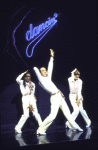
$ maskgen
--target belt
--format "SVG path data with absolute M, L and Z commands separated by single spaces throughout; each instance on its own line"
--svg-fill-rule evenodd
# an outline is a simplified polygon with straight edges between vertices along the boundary
M 31 95 L 31 92 L 30 94 L 25 94 L 21 96 L 24 96 Z
M 53 94 L 50 95 L 55 95 L 60 92 L 61 96 L 65 99 L 65 97 L 61 91 L 59 89 L 59 91 Z
M 54 95 L 60 92 L 60 91 L 57 92 L 50 95 Z
M 76 94 L 78 93 L 72 92 L 69 94 Z

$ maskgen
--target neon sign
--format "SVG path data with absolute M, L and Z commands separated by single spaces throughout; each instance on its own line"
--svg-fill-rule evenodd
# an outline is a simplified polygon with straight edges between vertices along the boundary
M 21 59 L 25 64 L 27 67 L 28 67 L 26 63 L 22 57 L 21 56 L 16 45 L 16 43 L 15 34 L 17 30 L 21 25 L 23 22 L 23 21 L 31 11 L 27 12 L 26 14 L 15 28 L 13 31 L 12 35 L 13 41 L 13 45 L 15 48 L 17 52 L 17 53 Z M 25 7 L 23 7 L 17 11 L 13 16 L 12 18 L 23 8 Z M 13 55 L 12 56 L 17 60 Z M 19 61 L 18 60 L 18 62 L 19 62 Z
M 26 48 L 26 53 L 27 57 L 30 57 L 28 58 L 32 57 L 35 46 L 40 42 L 43 38 L 50 30 L 57 22 L 56 17 L 57 19 L 58 14 L 56 12 L 53 16 L 53 18 L 51 18 L 49 17 L 47 21 L 44 23 L 40 24 L 40 25 L 33 28 L 33 25 L 31 24 L 29 25 L 29 29 L 26 33 L 26 40 L 28 41 L 32 40 L 28 45 Z M 35 42 L 36 39 L 37 41 L 33 46 L 30 54 L 28 54 L 29 48 L 32 43 Z

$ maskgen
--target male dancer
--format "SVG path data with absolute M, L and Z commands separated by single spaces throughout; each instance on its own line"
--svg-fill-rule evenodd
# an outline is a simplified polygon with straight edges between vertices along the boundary
M 39 72 L 38 68 L 36 67 L 33 68 L 35 72 L 40 84 L 46 91 L 50 93 L 51 97 L 50 96 L 51 110 L 49 116 L 46 118 L 38 129 L 37 132 L 37 134 L 46 134 L 45 132 L 51 124 L 56 117 L 57 113 L 58 113 L 59 107 L 60 107 L 68 121 L 69 121 L 71 126 L 73 127 L 71 128 L 81 131 L 83 131 L 76 123 L 71 116 L 70 111 L 65 100 L 64 101 L 64 97 L 62 93 L 61 92 L 51 80 L 52 73 L 53 67 L 53 62 L 54 52 L 51 48 L 50 50 L 50 54 L 51 56 L 48 67 L 48 71 L 46 71 L 46 68 L 42 67 Z
M 31 110 L 35 117 L 38 122 L 39 126 L 41 125 L 42 121 L 37 109 L 36 100 L 35 95 L 34 97 L 35 91 L 35 85 L 31 80 L 31 76 L 29 72 L 27 71 L 29 70 L 26 71 L 18 76 L 16 79 L 17 83 L 20 85 L 20 89 L 22 96 L 22 102 L 23 110 L 23 114 L 20 119 L 18 123 L 15 127 L 15 132 L 18 133 L 22 133 L 22 131 L 21 130 L 26 121 L 29 117 L 29 109 Z M 24 75 L 24 80 L 22 80 L 22 78 Z
M 71 73 L 72 74 L 71 77 L 68 78 L 68 80 L 70 92 L 69 96 L 70 102 L 73 108 L 72 116 L 74 120 L 76 119 L 79 113 L 80 112 L 83 118 L 86 123 L 86 127 L 88 127 L 92 124 L 91 123 L 90 119 L 89 119 L 87 114 L 85 110 L 83 108 L 83 98 L 81 93 L 82 89 L 82 80 L 78 77 L 80 76 L 80 72 L 75 68 Z M 71 128 L 71 127 L 68 121 L 65 123 L 67 127 Z

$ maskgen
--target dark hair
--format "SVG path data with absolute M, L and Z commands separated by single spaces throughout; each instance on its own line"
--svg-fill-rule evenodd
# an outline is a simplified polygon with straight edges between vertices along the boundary
M 31 75 L 29 71 L 25 74 L 24 73 L 24 78 L 23 83 L 24 87 L 26 87 L 26 83 L 25 78 L 27 74 L 30 74 L 31 77 Z
M 80 75 L 80 73 L 76 68 L 76 72 L 75 70 L 74 75 Z
M 29 74 L 30 74 L 31 77 L 31 73 L 28 71 L 25 75 L 24 73 L 24 79 L 28 73 Z
M 41 67 L 39 70 L 41 74 L 41 69 L 43 68 L 47 69 L 45 67 Z

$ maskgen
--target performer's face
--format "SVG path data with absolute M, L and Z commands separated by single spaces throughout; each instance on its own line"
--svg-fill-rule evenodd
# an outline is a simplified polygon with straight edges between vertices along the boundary
M 46 77 L 47 75 L 47 73 L 46 68 L 42 67 L 40 70 L 42 76 Z
M 79 76 L 78 74 L 76 75 L 74 75 L 74 80 L 78 80 Z
M 31 75 L 30 74 L 26 74 L 25 79 L 26 82 L 29 82 L 31 79 Z

